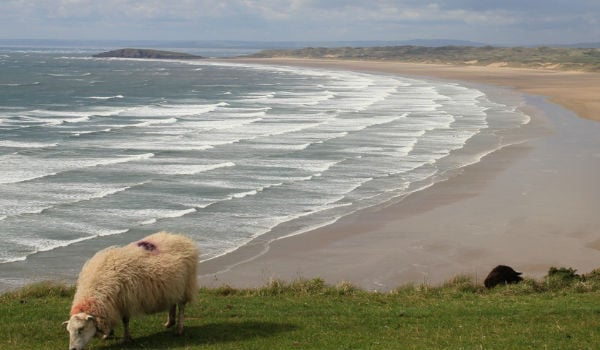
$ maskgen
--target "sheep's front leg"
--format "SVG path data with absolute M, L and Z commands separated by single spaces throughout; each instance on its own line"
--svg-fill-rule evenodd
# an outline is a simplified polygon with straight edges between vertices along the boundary
M 132 340 L 130 333 L 129 326 L 129 317 L 126 316 L 122 318 L 124 329 L 124 334 L 123 341 L 124 343 L 129 342 Z
M 178 309 L 179 309 L 176 327 L 176 334 L 181 335 L 183 332 L 184 313 L 185 307 L 185 303 L 179 303 L 178 305 Z
M 102 335 L 102 339 L 105 340 L 106 340 L 114 338 L 114 329 L 111 329 L 109 333 L 107 334 Z
M 175 304 L 171 306 L 169 310 L 168 319 L 166 323 L 164 324 L 165 328 L 169 328 L 175 325 L 176 323 L 176 315 L 177 305 Z

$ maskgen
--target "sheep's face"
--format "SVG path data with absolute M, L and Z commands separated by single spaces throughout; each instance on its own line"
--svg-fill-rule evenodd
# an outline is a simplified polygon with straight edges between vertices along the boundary
M 93 338 L 97 331 L 95 323 L 94 317 L 83 312 L 71 316 L 70 320 L 65 322 L 67 331 L 69 332 L 70 337 L 69 350 L 83 350 L 90 340 Z

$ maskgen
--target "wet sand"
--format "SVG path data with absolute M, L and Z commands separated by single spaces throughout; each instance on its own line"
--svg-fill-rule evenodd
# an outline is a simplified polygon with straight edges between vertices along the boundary
M 460 174 L 407 197 L 364 210 L 343 218 L 334 224 L 295 236 L 271 241 L 265 236 L 227 255 L 201 263 L 200 284 L 207 286 L 230 285 L 236 287 L 251 287 L 263 285 L 272 279 L 323 278 L 327 283 L 335 284 L 346 281 L 369 290 L 387 290 L 410 283 L 439 284 L 457 274 L 473 275 L 480 283 L 492 268 L 499 264 L 510 265 L 528 277 L 541 278 L 551 266 L 572 267 L 583 273 L 600 266 L 600 194 L 597 177 L 600 172 L 600 124 L 587 119 L 600 120 L 600 103 L 594 97 L 600 96 L 600 74 L 489 67 L 463 67 L 385 62 L 284 59 L 250 60 L 271 64 L 299 65 L 420 76 L 511 87 L 525 93 L 544 96 L 577 113 L 573 113 L 538 96 L 527 96 L 525 110 L 534 117 L 528 127 L 539 136 L 525 143 L 506 147 L 483 158 L 481 162 L 464 168 Z

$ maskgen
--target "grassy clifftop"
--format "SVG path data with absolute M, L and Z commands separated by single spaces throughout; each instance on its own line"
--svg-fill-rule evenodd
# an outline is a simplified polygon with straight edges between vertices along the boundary
M 265 50 L 253 55 L 253 57 L 286 57 L 319 58 L 353 59 L 364 60 L 382 60 L 425 63 L 434 63 L 468 65 L 491 65 L 517 67 L 539 68 L 569 70 L 600 71 L 600 49 L 594 48 L 589 49 L 540 47 L 531 48 L 521 47 L 511 47 L 507 48 L 487 46 L 481 47 L 457 46 L 431 47 L 411 46 L 388 46 L 384 47 L 307 48 L 290 50 Z
M 458 277 L 441 286 L 413 285 L 405 286 L 388 293 L 376 293 L 360 290 L 346 283 L 330 287 L 318 279 L 286 283 L 275 281 L 261 288 L 244 290 L 227 287 L 200 290 L 196 301 L 186 308 L 186 328 L 183 336 L 177 337 L 162 328 L 166 313 L 132 319 L 131 330 L 134 342 L 124 345 L 117 339 L 105 341 L 97 339 L 90 343 L 89 349 L 501 349 L 595 349 L 600 343 L 600 279 L 597 274 L 582 276 L 573 275 L 572 270 L 560 270 L 558 274 L 542 281 L 527 280 L 517 285 L 503 286 L 488 290 L 466 277 Z M 0 349 L 59 349 L 68 347 L 68 335 L 61 323 L 67 319 L 74 288 L 57 285 L 40 284 L 0 296 L 0 313 L 2 320 L 0 331 Z M 117 336 L 122 335 L 122 329 L 117 328 Z

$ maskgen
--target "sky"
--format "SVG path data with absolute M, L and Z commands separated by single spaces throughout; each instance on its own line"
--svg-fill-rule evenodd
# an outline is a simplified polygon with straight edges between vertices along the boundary
M 64 39 L 87 40 L 199 40 L 282 41 L 346 41 L 369 40 L 396 41 L 416 39 L 447 39 L 468 40 L 494 45 L 525 45 L 600 42 L 600 0 L 364 0 L 96 0 L 0 0 L 0 39 Z

